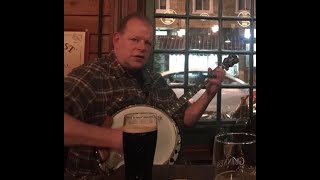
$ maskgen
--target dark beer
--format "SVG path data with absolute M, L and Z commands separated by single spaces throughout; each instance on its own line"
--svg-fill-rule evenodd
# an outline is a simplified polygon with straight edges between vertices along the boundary
M 143 125 L 136 126 L 134 125 L 128 125 L 124 127 L 123 138 L 123 147 L 124 155 L 126 180 L 152 180 L 152 170 L 154 158 L 157 139 L 157 126 Z

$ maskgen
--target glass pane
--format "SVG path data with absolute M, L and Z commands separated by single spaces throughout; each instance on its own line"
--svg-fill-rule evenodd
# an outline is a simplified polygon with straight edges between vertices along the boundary
M 236 3 L 237 0 L 223 0 L 222 3 L 222 15 L 225 16 L 237 16 Z
M 181 88 L 173 88 L 173 90 L 176 94 L 178 98 L 184 94 L 183 84 L 184 82 L 184 70 L 185 58 L 184 54 L 180 54 L 160 53 L 154 53 L 154 61 L 153 65 L 154 69 L 155 72 L 159 72 L 164 77 L 167 82 L 168 85 L 172 87 L 175 86 L 181 86 Z
M 255 1 L 257 0 L 223 0 L 222 3 L 222 15 L 225 16 L 245 17 L 250 17 L 251 15 L 251 2 L 254 1 L 254 17 L 256 14 L 256 8 Z
M 218 45 L 219 41 L 218 38 L 218 21 L 210 20 L 190 20 L 189 27 L 189 49 L 196 49 L 209 50 L 213 50 L 218 49 Z
M 221 115 L 222 119 L 236 119 L 240 117 L 239 112 L 237 112 L 237 109 L 240 104 L 241 100 L 241 97 L 245 98 L 248 104 L 248 100 L 247 96 L 249 93 L 248 89 L 230 88 L 223 88 L 221 91 L 222 95 L 221 97 L 222 109 L 222 113 Z M 202 117 L 202 120 L 207 119 L 216 119 L 217 101 L 217 96 L 215 96 L 209 104 L 205 111 L 205 112 Z M 202 89 L 196 93 L 189 101 L 194 102 L 200 98 L 201 96 L 205 91 L 205 89 Z M 247 110 L 245 116 L 249 115 Z M 242 118 L 243 114 L 241 114 Z
M 250 55 L 240 55 L 238 56 L 239 60 L 239 63 L 234 65 L 233 67 L 229 69 L 228 73 L 233 75 L 233 76 L 238 78 L 245 82 L 244 86 L 245 85 L 249 85 L 250 79 L 250 61 L 253 61 L 253 81 L 255 85 L 256 79 L 256 68 L 255 59 L 255 55 L 254 55 L 252 60 L 250 59 Z M 238 85 L 240 84 L 235 84 Z
M 155 35 L 156 33 L 155 42 L 155 49 L 185 49 L 185 21 L 184 19 L 170 18 L 156 18 L 156 30 Z M 166 25 L 167 21 L 172 23 L 170 25 Z
M 253 58 L 253 85 L 256 85 L 256 56 L 254 53 Z
M 182 15 L 186 14 L 185 7 L 185 0 L 155 0 L 155 12 L 158 14 L 177 14 Z
M 157 72 L 167 74 L 174 73 L 178 71 L 183 71 L 184 69 L 185 58 L 184 54 L 180 54 L 162 53 L 154 53 L 153 59 L 154 57 L 153 67 L 155 72 Z
M 248 107 L 249 101 L 249 89 L 239 89 L 235 88 L 233 89 L 227 88 L 229 89 L 225 88 L 221 90 L 221 103 L 222 115 L 222 119 L 227 119 L 232 118 L 236 119 L 240 118 L 240 111 L 239 107 L 242 101 L 246 103 L 241 105 L 246 105 L 246 109 L 245 112 L 241 112 L 241 117 L 245 116 L 249 116 L 249 110 L 248 112 L 249 105 Z
M 247 38 L 249 32 L 249 37 L 250 35 L 250 30 L 248 31 L 249 27 L 246 28 L 244 27 L 239 26 L 238 22 L 236 21 L 223 21 L 222 24 L 223 28 L 222 29 L 222 35 L 223 40 L 222 49 L 227 50 L 240 50 L 249 51 L 249 49 L 247 49 L 247 45 L 245 45 L 249 43 L 249 38 Z
M 190 15 L 197 16 L 197 15 L 202 16 L 217 16 L 218 14 L 218 0 L 189 0 L 189 11 Z
M 213 69 L 218 66 L 217 65 L 218 60 L 216 54 L 206 54 L 196 53 L 198 54 L 192 53 L 194 54 L 189 54 L 188 63 L 189 76 L 188 81 L 188 85 L 193 85 L 203 83 L 204 78 L 208 75 L 208 68 L 210 67 Z
M 256 51 L 256 20 L 253 24 L 254 32 L 254 37 L 253 35 L 254 39 L 254 49 L 252 50 Z
M 162 9 L 166 9 L 166 1 L 168 0 L 160 0 L 160 7 L 158 8 Z
M 247 26 L 244 30 L 244 41 L 248 42 L 247 43 L 247 45 L 250 41 L 251 36 L 252 34 L 250 29 L 250 25 L 248 28 Z M 256 22 L 254 22 L 253 25 L 253 35 L 254 33 L 253 38 L 254 38 L 253 40 L 255 44 L 256 36 Z M 256 51 L 256 47 L 254 43 L 253 51 Z M 245 49 L 250 50 L 250 48 L 247 48 Z
M 211 54 L 197 53 L 191 53 L 190 55 L 189 53 L 189 58 L 188 63 L 189 67 L 189 71 L 199 70 L 200 69 L 206 71 L 207 71 L 210 66 L 213 70 L 213 68 L 217 67 L 217 61 L 218 63 L 217 55 L 215 54 Z
M 195 85 L 205 85 L 205 78 L 207 77 L 208 73 L 208 67 L 214 68 L 217 67 L 217 62 L 218 62 L 216 54 L 191 53 L 193 54 L 189 54 L 188 63 L 188 71 L 189 69 L 188 76 L 188 85 L 194 86 Z M 206 119 L 207 118 L 211 119 L 214 114 L 215 116 L 216 108 L 216 99 L 212 101 L 211 101 L 204 114 L 202 118 L 202 119 Z M 190 100 L 192 102 L 196 101 L 205 91 L 205 89 L 202 89 L 196 93 Z
M 253 1 L 254 5 L 254 17 L 256 17 L 256 0 Z
M 253 89 L 253 114 L 256 114 L 256 89 Z
M 249 102 L 249 89 L 228 88 L 227 88 L 223 88 L 221 91 L 222 115 L 222 119 L 230 119 L 228 118 L 237 119 L 244 118 L 249 116 L 248 106 Z M 240 108 L 244 108 L 244 110 L 242 109 Z

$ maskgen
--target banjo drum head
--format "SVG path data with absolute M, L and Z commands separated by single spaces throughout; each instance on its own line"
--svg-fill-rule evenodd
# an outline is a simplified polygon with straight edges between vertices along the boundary
M 174 164 L 174 163 L 178 157 L 178 154 L 181 148 L 181 138 L 178 126 L 176 124 L 169 116 L 162 111 L 156 108 L 152 107 L 148 105 L 133 105 L 135 106 L 130 106 L 120 111 L 113 115 L 113 123 L 111 128 L 118 128 L 123 126 L 124 118 L 124 114 L 143 112 L 148 112 L 157 114 L 158 118 L 159 118 L 158 123 L 157 141 L 154 160 L 154 165 L 170 164 Z M 123 155 L 115 151 L 110 150 L 110 155 L 106 162 L 109 168 L 111 167 L 113 170 L 118 168 L 124 164 Z

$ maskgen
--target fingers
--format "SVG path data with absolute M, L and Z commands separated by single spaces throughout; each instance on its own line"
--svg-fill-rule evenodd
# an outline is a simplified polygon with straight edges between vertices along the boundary
M 215 72 L 210 68 L 208 68 L 208 78 L 214 78 L 217 76 L 213 73 Z
M 108 150 L 109 149 L 102 149 L 98 150 L 99 155 L 102 161 L 103 162 L 107 161 L 108 158 L 110 154 Z
M 207 88 L 206 88 L 210 93 L 212 92 L 216 92 L 217 89 L 221 86 L 221 82 L 219 80 L 215 79 L 210 79 L 207 84 Z
M 210 78 L 212 79 L 209 79 L 207 84 L 210 85 L 220 85 L 221 83 L 221 81 L 220 80 L 215 78 Z
M 105 119 L 102 126 L 107 128 L 111 128 L 113 123 L 113 118 L 110 116 L 105 116 Z M 124 128 L 122 125 L 121 127 L 113 128 L 114 130 L 123 131 L 123 127 Z
M 105 116 L 105 119 L 103 123 L 103 127 L 105 127 L 110 128 L 112 126 L 113 122 L 113 118 L 110 116 Z
M 226 73 L 224 69 L 218 67 L 213 70 L 210 68 L 208 68 L 209 80 L 210 81 L 214 84 L 219 84 L 217 85 L 221 84 L 222 80 L 223 81 L 225 74 Z M 215 79 L 217 81 L 212 81 Z

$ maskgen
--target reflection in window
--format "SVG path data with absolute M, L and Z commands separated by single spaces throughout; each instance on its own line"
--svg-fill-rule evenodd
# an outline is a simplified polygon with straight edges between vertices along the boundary
M 254 5 L 256 1 L 257 0 L 236 0 L 235 3 L 236 3 L 235 6 L 236 7 L 235 12 L 238 13 L 241 11 L 250 11 L 251 7 L 251 1 L 254 1 Z M 255 8 L 254 11 L 255 13 Z
M 196 8 L 195 6 L 196 10 L 209 10 L 209 0 L 196 0 Z
M 253 59 L 253 67 L 256 67 L 256 57 L 254 54 Z M 246 59 L 246 67 L 249 67 L 249 56 L 247 56 Z M 250 43 L 246 44 L 246 48 L 249 52 L 250 48 L 250 44 L 248 44 Z M 253 50 L 256 51 L 256 43 L 254 43 Z
M 190 49 L 207 49 L 211 50 L 219 48 L 218 47 L 218 37 L 217 33 L 212 33 L 212 29 L 210 28 L 190 28 L 189 32 L 190 36 L 189 41 L 189 45 Z
M 251 36 L 250 29 L 245 29 L 244 36 L 245 38 L 249 39 Z M 254 38 L 256 38 L 256 29 L 254 29 Z
M 213 0 L 193 0 L 193 13 L 197 13 L 195 14 L 202 13 L 211 13 L 212 15 L 213 11 Z
M 163 13 L 168 9 L 170 9 L 170 0 L 156 0 L 155 2 L 156 12 L 159 13 Z

